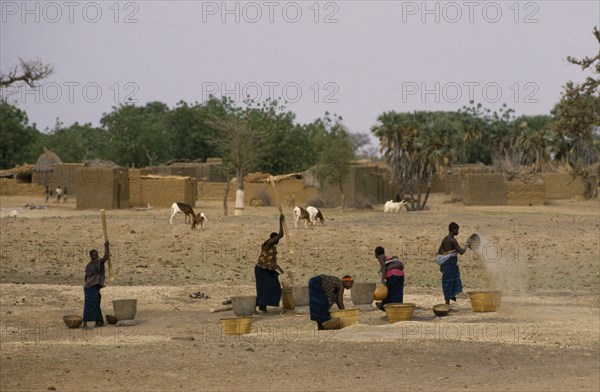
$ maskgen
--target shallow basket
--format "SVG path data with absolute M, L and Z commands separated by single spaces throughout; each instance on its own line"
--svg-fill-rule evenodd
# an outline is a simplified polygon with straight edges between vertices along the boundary
M 83 322 L 83 318 L 81 316 L 73 315 L 68 315 L 63 317 L 63 320 L 65 324 L 66 324 L 68 328 L 79 328 Z
M 389 323 L 394 323 L 400 321 L 406 321 L 411 320 L 413 314 L 416 307 L 416 305 L 412 303 L 392 303 L 384 305 L 384 309 L 387 315 Z
M 290 310 L 294 310 L 295 308 L 295 303 L 291 287 L 290 289 L 282 289 L 281 296 L 283 309 Z
M 357 307 L 352 309 L 347 309 L 335 311 L 331 311 L 330 314 L 331 318 L 340 318 L 340 328 L 344 328 L 348 326 L 353 325 L 358 323 L 359 311 Z
M 434 314 L 441 317 L 441 316 L 445 316 L 448 315 L 451 309 L 450 305 L 444 304 L 437 304 L 439 305 L 434 305 L 432 309 Z
M 486 290 L 488 291 L 469 291 L 468 293 L 472 308 L 473 312 L 493 312 L 497 310 L 500 306 L 502 291 Z
M 253 317 L 235 317 L 231 318 L 225 318 L 221 319 L 221 323 L 223 328 L 223 333 L 226 335 L 238 335 L 249 334 L 251 330 L 253 319 Z

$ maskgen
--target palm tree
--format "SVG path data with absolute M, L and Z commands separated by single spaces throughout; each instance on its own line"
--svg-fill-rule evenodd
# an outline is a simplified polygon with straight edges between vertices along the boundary
M 551 147 L 556 144 L 556 133 L 551 130 L 550 126 L 551 120 L 551 116 L 540 115 L 536 116 L 521 116 L 514 121 L 515 125 L 518 130 L 517 142 L 519 154 L 519 160 L 522 165 L 532 165 L 534 172 L 541 172 L 543 164 L 549 160 Z
M 422 210 L 426 205 L 431 188 L 432 179 L 438 169 L 449 166 L 456 157 L 461 143 L 464 138 L 458 114 L 439 112 L 423 112 L 405 113 L 387 112 L 378 117 L 379 124 L 373 127 L 372 131 L 380 140 L 381 148 L 390 171 L 393 177 L 398 179 L 402 197 L 407 190 L 410 195 L 409 210 Z M 426 198 L 422 200 L 422 193 L 426 182 Z

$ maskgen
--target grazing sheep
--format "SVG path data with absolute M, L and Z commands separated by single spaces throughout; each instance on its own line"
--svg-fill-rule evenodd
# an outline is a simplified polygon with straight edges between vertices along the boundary
M 391 200 L 387 202 L 386 202 L 384 206 L 384 212 L 400 212 L 404 206 L 405 209 L 406 208 L 407 202 L 403 200 L 399 202 L 394 202 Z

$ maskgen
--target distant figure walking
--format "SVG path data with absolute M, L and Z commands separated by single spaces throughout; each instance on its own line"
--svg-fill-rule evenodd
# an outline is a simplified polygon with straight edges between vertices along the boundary
M 47 187 L 46 185 L 44 194 L 45 196 L 45 202 L 47 203 L 49 199 L 49 197 L 51 193 L 48 186 Z
M 57 195 L 57 202 L 60 202 L 62 194 L 62 191 L 60 186 L 58 186 L 55 191 Z
M 68 192 L 67 187 L 64 187 L 63 194 L 63 202 L 66 203 L 67 203 L 68 197 Z

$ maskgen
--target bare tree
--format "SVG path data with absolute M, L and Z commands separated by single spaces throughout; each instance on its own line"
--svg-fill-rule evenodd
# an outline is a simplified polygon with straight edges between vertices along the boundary
M 34 87 L 34 82 L 45 79 L 53 73 L 54 69 L 52 65 L 42 63 L 41 59 L 31 60 L 24 60 L 20 58 L 19 59 L 20 64 L 8 70 L 8 72 L 0 72 L 0 87 L 6 87 L 18 82 L 24 82 L 31 87 Z
M 244 206 L 244 176 L 257 162 L 263 133 L 259 130 L 253 129 L 249 126 L 243 115 L 237 114 L 232 114 L 227 117 L 222 119 L 216 119 L 210 123 L 219 131 L 219 135 L 216 141 L 224 153 L 226 161 L 230 162 L 235 169 L 236 181 L 237 186 L 235 208 L 235 214 L 238 215 L 242 214 Z

